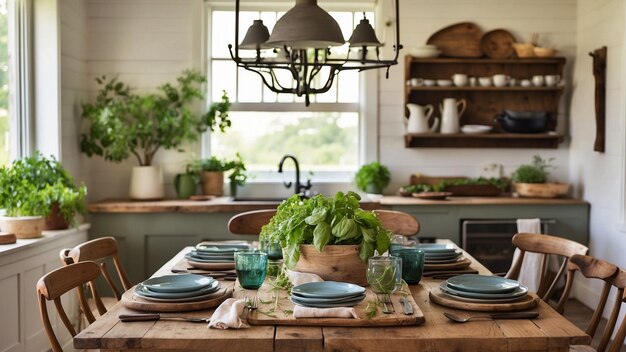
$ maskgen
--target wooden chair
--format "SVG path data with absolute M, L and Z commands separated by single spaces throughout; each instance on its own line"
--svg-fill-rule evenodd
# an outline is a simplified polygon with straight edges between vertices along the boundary
M 47 308 L 47 301 L 53 300 L 59 315 L 65 326 L 73 337 L 76 336 L 76 331 L 70 321 L 61 303 L 61 296 L 72 289 L 79 288 L 77 291 L 81 299 L 79 300 L 86 317 L 90 324 L 96 320 L 87 305 L 85 297 L 81 288 L 85 283 L 91 288 L 91 292 L 97 303 L 100 299 L 95 284 L 95 280 L 100 274 L 100 268 L 95 262 L 82 262 L 80 263 L 72 264 L 55 270 L 43 276 L 37 283 L 37 294 L 41 318 L 53 352 L 59 352 L 63 350 L 53 330 Z
M 382 227 L 397 235 L 408 236 L 413 236 L 418 234 L 420 229 L 419 223 L 415 217 L 407 213 L 403 212 L 388 210 L 374 210 L 374 212 L 382 223 Z
M 613 352 L 620 351 L 625 339 L 626 333 L 626 318 L 622 321 L 611 345 L 610 339 L 614 331 L 622 303 L 626 302 L 626 296 L 623 294 L 626 287 L 626 272 L 615 265 L 605 261 L 590 256 L 580 255 L 574 255 L 570 258 L 568 269 L 572 277 L 577 270 L 586 278 L 595 279 L 604 281 L 603 287 L 599 302 L 586 330 L 586 333 L 593 337 L 596 332 L 608 299 L 609 294 L 613 286 L 617 289 L 616 296 L 611 312 L 597 349 L 587 346 L 576 345 L 571 347 L 570 351 L 598 351 L 603 352 L 607 350 Z
M 272 217 L 276 214 L 276 210 L 260 210 L 244 212 L 233 216 L 229 221 L 228 228 L 231 233 L 239 235 L 259 235 L 262 227 L 269 222 Z
M 570 258 L 574 255 L 585 255 L 588 251 L 588 247 L 574 241 L 559 237 L 539 234 L 519 233 L 514 236 L 512 241 L 515 246 L 520 249 L 520 254 L 506 275 L 507 278 L 518 279 L 525 253 L 528 252 L 543 254 L 540 277 L 540 284 L 537 294 L 547 303 L 554 293 L 558 282 L 561 276 L 567 272 L 565 286 L 556 306 L 556 310 L 562 314 L 564 305 L 569 295 L 573 281 L 573 275 L 566 269 Z M 551 279 L 547 274 L 548 255 L 555 255 L 561 257 L 563 261 L 556 275 Z

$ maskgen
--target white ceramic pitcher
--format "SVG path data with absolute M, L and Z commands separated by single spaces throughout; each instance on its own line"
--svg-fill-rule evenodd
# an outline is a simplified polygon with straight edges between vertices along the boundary
M 409 103 L 407 106 L 409 113 L 408 121 L 406 121 L 406 127 L 407 133 L 422 133 L 435 132 L 438 127 L 439 123 L 439 118 L 435 118 L 432 127 L 429 127 L 429 120 L 431 116 L 434 111 L 434 107 L 431 105 L 422 106 L 415 104 Z
M 445 98 L 440 106 L 441 114 L 442 114 L 441 131 L 439 131 L 443 134 L 450 134 L 459 133 L 460 129 L 459 125 L 459 121 L 467 106 L 466 100 L 464 99 L 457 100 L 453 98 Z

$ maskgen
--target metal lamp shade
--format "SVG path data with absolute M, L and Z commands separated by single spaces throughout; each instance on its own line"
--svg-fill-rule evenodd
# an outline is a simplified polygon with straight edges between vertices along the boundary
M 270 36 L 268 28 L 264 25 L 262 20 L 254 20 L 252 25 L 249 27 L 243 40 L 239 46 L 240 49 L 249 50 L 255 50 L 259 49 L 268 48 L 271 47 L 265 44 Z
M 375 32 L 373 28 L 367 19 L 362 19 L 355 29 L 352 35 L 349 40 L 350 46 L 375 46 L 377 47 L 382 45 L 377 38 Z
M 295 6 L 286 13 L 281 18 L 275 25 L 267 44 L 280 47 L 287 46 L 295 49 L 318 48 L 324 48 L 343 45 L 345 41 L 338 23 L 325 11 L 317 5 L 317 0 L 296 0 Z

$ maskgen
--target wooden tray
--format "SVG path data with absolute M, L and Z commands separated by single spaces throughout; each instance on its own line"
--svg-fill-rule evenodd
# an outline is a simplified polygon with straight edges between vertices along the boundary
M 451 263 L 439 264 L 425 264 L 424 267 L 424 271 L 434 271 L 455 270 L 467 268 L 471 264 L 471 260 L 467 258 L 463 258 L 463 259 L 456 262 Z
M 512 43 L 516 43 L 515 37 L 508 31 L 503 29 L 495 29 L 484 34 L 481 40 L 481 47 L 483 52 L 489 57 L 495 59 L 511 58 L 515 53 Z
M 121 303 L 125 307 L 136 310 L 150 312 L 179 312 L 201 310 L 212 308 L 217 306 L 228 298 L 232 296 L 233 288 L 233 283 L 221 281 L 222 288 L 208 299 L 207 300 L 192 302 L 169 303 L 150 301 L 140 296 L 134 294 L 135 286 L 122 295 Z
M 518 301 L 505 303 L 499 303 L 495 304 L 491 303 L 473 303 L 456 300 L 443 294 L 437 286 L 428 293 L 431 301 L 440 305 L 452 308 L 471 311 L 492 312 L 502 312 L 519 311 L 529 309 L 535 307 L 540 299 L 535 295 L 530 294 L 525 296 Z
M 444 28 L 438 31 L 429 37 L 427 44 L 436 45 L 441 52 L 441 56 L 465 58 L 479 58 L 483 56 L 483 52 L 481 48 L 481 41 L 483 34 L 482 30 L 475 24 L 470 22 L 461 22 Z
M 258 291 L 244 289 L 236 282 L 233 297 L 238 298 L 258 296 L 259 300 L 259 308 L 248 316 L 248 322 L 252 325 L 278 325 L 321 326 L 395 326 L 418 325 L 425 323 L 424 315 L 411 295 L 406 296 L 413 307 L 414 315 L 404 315 L 402 305 L 399 300 L 403 296 L 395 293 L 391 298 L 395 312 L 391 314 L 384 314 L 379 306 L 376 316 L 368 320 L 365 310 L 369 302 L 376 300 L 376 295 L 367 287 L 366 292 L 366 297 L 361 303 L 354 307 L 358 315 L 357 319 L 339 318 L 294 318 L 290 311 L 294 310 L 294 305 L 289 299 L 288 293 L 284 290 L 278 291 L 272 291 L 272 287 L 267 280 Z M 274 294 L 278 295 L 278 308 L 273 314 L 268 311 L 276 304 L 273 298 Z M 276 316 L 267 316 L 268 313 Z

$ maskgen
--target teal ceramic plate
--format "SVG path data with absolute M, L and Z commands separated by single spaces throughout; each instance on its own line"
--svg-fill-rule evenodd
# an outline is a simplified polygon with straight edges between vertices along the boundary
M 180 298 L 164 298 L 150 297 L 140 294 L 136 288 L 135 292 L 136 294 L 142 298 L 150 301 L 168 303 L 172 303 L 191 302 L 208 300 L 217 298 L 224 294 L 224 292 L 218 285 L 218 288 L 204 294 L 199 295 L 190 297 Z
M 427 243 L 423 244 L 419 244 L 414 247 L 421 249 L 426 253 L 428 254 L 431 253 L 450 253 L 455 252 L 457 249 L 456 245 L 450 244 Z
M 366 288 L 354 284 L 330 281 L 325 281 L 323 282 L 312 282 L 299 285 L 292 288 L 292 292 L 299 296 L 313 298 L 338 298 L 352 296 L 364 293 Z
M 314 304 L 319 303 L 323 304 L 328 303 L 337 303 L 355 300 L 359 299 L 363 300 L 365 298 L 365 294 L 359 294 L 345 297 L 337 298 L 312 298 L 299 296 L 295 294 L 292 294 L 291 298 L 296 301 L 303 303 Z
M 456 258 L 446 259 L 425 259 L 424 263 L 427 264 L 443 264 L 454 263 L 458 261 L 463 259 L 463 257 L 454 257 Z
M 234 258 L 234 252 L 232 253 L 211 253 L 200 251 L 194 250 L 192 250 L 188 253 L 195 255 L 195 256 L 211 258 L 230 258 L 230 259 Z
M 215 259 L 207 259 L 203 257 L 196 256 L 191 254 L 188 254 L 184 256 L 186 257 L 184 258 L 198 262 L 205 263 L 232 263 L 234 262 L 234 258 L 230 259 L 223 258 Z
M 217 245 L 211 245 L 199 244 L 195 247 L 197 251 L 213 253 L 233 253 L 237 251 L 249 249 L 252 248 L 248 245 L 244 244 Z
M 203 295 L 214 292 L 218 290 L 220 285 L 219 281 L 213 280 L 211 284 L 205 287 L 198 290 L 186 292 L 172 293 L 155 292 L 149 289 L 141 283 L 136 286 L 135 293 L 141 296 L 156 298 L 169 299 L 186 298 L 198 296 Z
M 499 299 L 472 298 L 455 295 L 442 290 L 440 290 L 446 297 L 460 301 L 473 303 L 488 304 L 498 304 L 514 302 L 523 299 L 527 295 L 521 295 L 523 296 L 509 298 Z
M 490 300 L 493 299 L 499 299 L 518 298 L 527 294 L 528 288 L 521 285 L 511 292 L 505 293 L 487 293 L 469 292 L 465 291 L 457 290 L 451 287 L 444 282 L 440 285 L 440 289 L 445 292 L 452 295 L 469 298 L 486 299 Z
M 167 275 L 151 278 L 143 282 L 142 285 L 154 292 L 169 293 L 176 293 L 196 291 L 210 285 L 215 279 L 201 275 L 189 274 L 180 274 L 178 275 Z
M 503 293 L 512 292 L 521 285 L 517 281 L 497 276 L 490 276 L 475 274 L 464 274 L 450 278 L 446 281 L 449 287 L 462 291 L 485 293 Z
M 349 301 L 334 303 L 306 303 L 295 300 L 292 295 L 290 299 L 294 304 L 306 307 L 317 308 L 324 308 L 345 307 L 349 307 L 357 305 L 364 300 L 362 299 L 357 299 Z

